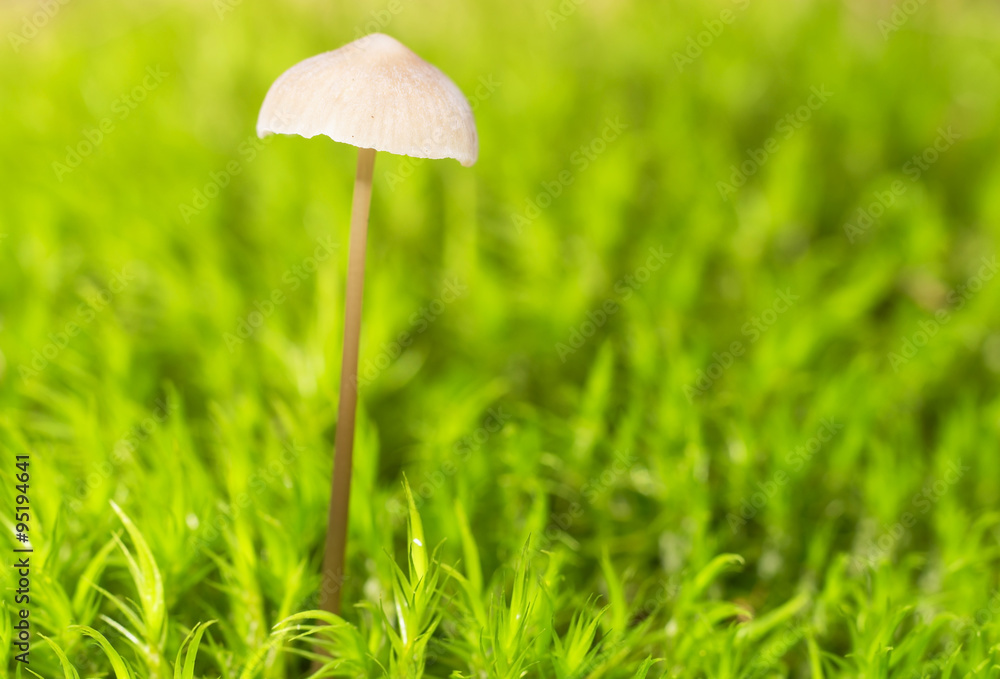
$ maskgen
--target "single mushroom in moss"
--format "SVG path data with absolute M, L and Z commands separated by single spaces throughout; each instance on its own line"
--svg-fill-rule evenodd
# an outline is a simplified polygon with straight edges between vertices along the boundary
M 284 72 L 271 86 L 261 107 L 257 125 L 257 135 L 295 134 L 308 138 L 321 135 L 359 148 L 351 215 L 345 309 L 344 339 L 330 509 L 319 607 L 333 613 L 340 613 L 340 588 L 344 575 L 353 445 L 357 396 L 359 339 L 368 220 L 375 153 L 379 151 L 422 158 L 455 158 L 464 166 L 474 165 L 478 155 L 478 137 L 470 105 L 458 87 L 438 69 L 425 61 L 392 37 L 376 32 L 335 50 L 306 59 Z

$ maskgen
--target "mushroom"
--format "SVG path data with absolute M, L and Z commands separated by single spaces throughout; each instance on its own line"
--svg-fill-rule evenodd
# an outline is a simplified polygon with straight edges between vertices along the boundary
M 347 536 L 350 484 L 358 382 L 357 376 L 365 252 L 375 151 L 425 158 L 454 158 L 464 166 L 474 165 L 478 155 L 478 139 L 471 107 L 457 86 L 440 71 L 390 36 L 375 32 L 338 49 L 306 59 L 284 72 L 271 86 L 262 104 L 257 125 L 258 137 L 274 134 L 295 134 L 308 138 L 321 134 L 359 148 L 350 227 L 343 351 L 330 509 L 319 603 L 322 609 L 339 615 Z

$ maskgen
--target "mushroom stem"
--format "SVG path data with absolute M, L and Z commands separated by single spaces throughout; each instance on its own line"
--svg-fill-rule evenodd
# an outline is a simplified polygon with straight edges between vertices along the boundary
M 343 582 L 347 534 L 353 447 L 358 386 L 357 380 L 361 312 L 364 278 L 364 265 L 375 150 L 360 147 L 352 202 L 346 294 L 343 350 L 331 498 L 319 603 L 323 610 L 339 615 Z

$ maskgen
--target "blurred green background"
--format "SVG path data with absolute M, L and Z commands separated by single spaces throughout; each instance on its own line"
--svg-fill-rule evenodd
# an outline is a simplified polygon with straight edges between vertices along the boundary
M 481 146 L 476 166 L 377 155 L 363 318 L 361 411 L 346 600 L 372 603 L 346 616 L 386 655 L 375 607 L 390 594 L 391 555 L 405 561 L 403 473 L 414 488 L 427 537 L 443 563 L 470 565 L 456 503 L 465 510 L 478 547 L 487 603 L 526 558 L 541 599 L 526 637 L 563 634 L 573 614 L 615 605 L 602 619 L 597 641 L 645 625 L 595 676 L 629 676 L 646 655 L 663 658 L 654 676 L 818 676 L 937 676 L 960 642 L 956 668 L 997 667 L 1000 537 L 1000 277 L 995 276 L 1000 225 L 1000 8 L 990 2 L 692 2 L 371 0 L 363 2 L 18 0 L 0 8 L 0 431 L 4 508 L 13 506 L 13 454 L 31 451 L 36 631 L 56 639 L 85 677 L 111 671 L 104 653 L 69 626 L 100 627 L 141 676 L 167 676 L 100 615 L 134 628 L 110 597 L 137 597 L 122 550 L 108 540 L 124 529 L 109 500 L 134 520 L 162 574 L 165 621 L 146 630 L 170 662 L 195 622 L 218 619 L 203 676 L 234 676 L 279 619 L 311 606 L 325 527 L 338 380 L 349 210 L 356 151 L 326 138 L 255 137 L 257 110 L 270 83 L 292 64 L 376 30 L 392 35 L 449 75 L 474 105 Z M 456 651 L 465 622 L 446 595 L 428 674 L 489 672 L 489 651 Z M 531 676 L 562 676 L 550 647 L 531 641 Z M 31 665 L 47 677 L 62 672 L 52 649 L 36 638 Z M 743 567 L 708 577 L 704 568 L 725 552 L 743 556 Z M 266 676 L 299 676 L 288 658 L 267 661 Z

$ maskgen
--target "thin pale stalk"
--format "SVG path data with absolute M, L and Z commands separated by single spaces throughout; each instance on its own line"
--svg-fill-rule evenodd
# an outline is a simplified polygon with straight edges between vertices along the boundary
M 353 195 L 346 291 L 343 351 L 330 509 L 319 603 L 322 609 L 339 615 L 341 608 L 341 591 L 344 583 L 350 488 L 358 386 L 357 378 L 361 313 L 364 279 L 364 265 L 375 150 L 359 148 L 356 179 Z

